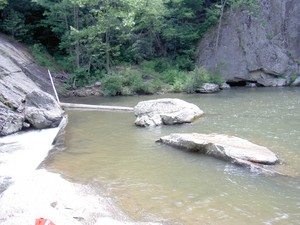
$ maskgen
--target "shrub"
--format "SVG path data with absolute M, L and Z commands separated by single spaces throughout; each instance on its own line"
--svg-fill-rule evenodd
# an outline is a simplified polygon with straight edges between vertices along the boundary
M 184 82 L 180 80 L 176 80 L 172 87 L 171 91 L 176 93 L 180 93 L 180 92 L 184 91 Z
M 152 60 L 150 61 L 143 61 L 140 66 L 141 66 L 142 71 L 146 74 L 151 74 L 156 73 L 155 68 L 154 70 L 156 63 L 156 61 Z
M 144 61 L 141 65 L 143 71 L 147 74 L 162 73 L 166 71 L 171 69 L 173 66 L 170 60 L 166 58 L 158 58 L 160 59 L 156 59 L 148 61 Z
M 192 71 L 195 67 L 195 62 L 187 55 L 181 55 L 183 56 L 178 56 L 176 59 L 176 65 L 177 69 L 182 70 L 188 71 Z
M 203 68 L 196 68 L 194 71 L 190 72 L 190 73 L 186 81 L 185 85 L 185 89 L 187 93 L 192 93 L 196 92 L 196 90 L 200 88 L 203 83 L 208 79 L 208 75 L 206 70 Z
M 154 94 L 159 88 L 159 84 L 158 80 L 152 80 L 154 79 L 148 80 L 143 80 L 141 76 L 136 76 L 138 77 L 135 77 L 134 81 L 131 86 L 132 92 L 138 94 Z
M 38 64 L 43 66 L 46 67 L 52 71 L 59 71 L 59 67 L 56 63 L 55 61 L 42 44 L 34 44 L 32 47 L 32 54 L 35 60 Z
M 133 93 L 131 89 L 127 86 L 123 86 L 121 91 L 121 95 L 125 96 L 129 96 L 134 94 Z
M 166 59 L 160 58 L 162 59 L 155 60 L 154 69 L 156 72 L 161 73 L 165 71 L 170 70 L 171 66 L 172 67 L 170 62 Z
M 163 81 L 169 84 L 174 84 L 176 79 L 177 79 L 179 75 L 179 71 L 178 70 L 172 69 L 173 70 L 168 70 L 163 73 L 162 72 L 162 77 Z
M 203 84 L 204 83 L 212 83 L 221 84 L 224 82 L 221 76 L 217 71 L 209 73 L 205 68 L 201 67 L 197 67 L 194 71 L 190 72 L 190 73 L 185 83 L 185 89 L 187 93 L 193 93 L 197 91 Z
M 122 86 L 123 82 L 123 78 L 117 74 L 113 73 L 114 74 L 108 75 L 102 79 L 102 88 L 105 95 L 112 96 L 120 95 L 121 94 L 123 89 Z
M 87 69 L 81 67 L 81 68 L 76 69 L 74 73 L 76 81 L 76 86 L 78 87 L 82 87 L 88 84 L 89 82 L 89 73 Z
M 74 65 L 75 57 L 73 56 L 67 56 L 57 55 L 56 54 L 55 59 L 58 64 L 62 69 L 63 70 L 69 73 L 74 73 L 75 70 Z

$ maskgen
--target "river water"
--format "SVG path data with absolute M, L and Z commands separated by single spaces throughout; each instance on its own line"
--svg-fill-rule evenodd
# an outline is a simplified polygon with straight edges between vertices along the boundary
M 139 101 L 166 97 L 179 98 L 195 104 L 205 112 L 204 116 L 191 124 L 150 128 L 139 128 L 134 125 L 135 118 L 133 113 L 106 112 L 92 111 L 68 111 L 69 117 L 65 140 L 66 149 L 53 155 L 48 164 L 48 168 L 52 171 L 63 174 L 67 179 L 85 184 L 99 185 L 106 195 L 113 197 L 117 205 L 133 220 L 160 222 L 164 224 L 183 224 L 187 225 L 202 224 L 218 225 L 257 224 L 300 224 L 300 88 L 266 88 L 244 89 L 234 88 L 216 94 L 200 95 L 171 94 L 154 96 L 119 97 L 107 98 L 97 97 L 70 99 L 64 101 L 91 104 L 100 104 L 124 106 L 135 106 Z M 189 153 L 155 142 L 160 137 L 175 132 L 219 133 L 238 136 L 267 147 L 278 155 L 283 164 L 276 168 L 290 176 L 266 175 L 219 160 L 195 153 Z

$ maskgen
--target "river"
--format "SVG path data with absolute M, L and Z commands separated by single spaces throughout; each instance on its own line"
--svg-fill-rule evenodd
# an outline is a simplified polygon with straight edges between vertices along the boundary
M 117 205 L 131 218 L 136 221 L 150 221 L 176 225 L 182 224 L 186 225 L 203 224 L 217 225 L 260 224 L 300 224 L 300 113 L 300 88 L 233 88 L 216 94 L 201 95 L 171 94 L 152 96 L 118 97 L 109 98 L 97 97 L 66 99 L 64 101 L 80 103 L 128 106 L 135 106 L 139 101 L 165 97 L 179 98 L 195 104 L 205 112 L 204 116 L 191 124 L 145 128 L 135 127 L 134 122 L 135 118 L 133 113 L 120 113 L 93 111 L 68 111 L 69 121 L 66 131 L 65 143 L 66 149 L 53 155 L 48 162 L 47 168 L 52 171 L 63 174 L 64 177 L 72 181 L 87 184 L 99 185 L 106 195 L 113 197 Z M 290 176 L 275 176 L 263 174 L 203 155 L 181 151 L 155 142 L 160 137 L 174 132 L 219 133 L 238 136 L 267 147 L 277 154 L 282 161 L 279 169 Z

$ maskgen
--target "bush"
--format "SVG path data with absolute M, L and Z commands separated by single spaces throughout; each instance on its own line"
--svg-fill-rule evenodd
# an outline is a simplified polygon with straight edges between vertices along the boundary
M 200 89 L 204 82 L 205 83 L 210 83 L 221 84 L 224 82 L 222 78 L 219 73 L 215 72 L 209 73 L 206 69 L 201 67 L 197 67 L 194 71 L 190 72 L 190 73 L 185 83 L 185 89 L 187 93 L 193 93 Z
M 178 56 L 176 59 L 176 65 L 177 69 L 181 70 L 190 71 L 194 70 L 195 66 L 195 64 L 194 60 L 193 60 L 187 55 L 181 55 L 183 56 Z
M 60 70 L 59 66 L 57 65 L 55 61 L 42 44 L 34 44 L 32 47 L 32 54 L 35 60 L 38 64 L 47 68 L 51 70 L 52 71 L 56 71 L 56 72 Z
M 67 72 L 70 73 L 74 73 L 75 71 L 74 65 L 75 57 L 73 56 L 67 56 L 57 55 L 56 54 L 55 59 L 58 64 L 62 69 L 62 70 Z
M 123 90 L 122 86 L 123 82 L 123 78 L 117 74 L 113 73 L 114 74 L 108 75 L 102 79 L 102 88 L 105 95 L 110 96 L 116 96 L 122 94 L 122 90 Z
M 171 91 L 177 93 L 183 92 L 184 90 L 184 82 L 179 80 L 176 80 L 172 87 Z
M 160 59 L 156 59 L 148 61 L 144 61 L 141 65 L 143 71 L 148 74 L 162 73 L 166 71 L 171 69 L 173 66 L 170 60 L 166 58 L 158 58 Z
M 155 60 L 154 68 L 155 72 L 161 73 L 165 71 L 170 70 L 172 66 L 168 59 L 160 58 L 162 59 Z
M 87 69 L 81 67 L 81 68 L 76 69 L 74 73 L 76 81 L 76 86 L 78 87 L 82 87 L 88 84 L 89 84 L 89 73 Z
M 180 71 L 176 69 L 171 69 L 173 70 L 168 70 L 163 73 L 162 76 L 162 80 L 167 83 L 172 85 L 176 83 L 185 81 L 189 73 L 188 72 Z

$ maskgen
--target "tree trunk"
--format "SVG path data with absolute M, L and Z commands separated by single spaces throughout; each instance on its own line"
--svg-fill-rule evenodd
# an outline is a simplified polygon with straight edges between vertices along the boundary
M 79 28 L 79 9 L 77 5 L 74 5 L 74 27 L 77 31 Z M 75 57 L 76 68 L 79 68 L 80 64 L 80 50 L 78 41 L 77 40 L 75 47 L 75 55 L 76 59 Z
M 107 30 L 106 33 L 106 51 L 105 49 L 106 55 L 106 70 L 109 75 L 110 73 L 110 51 L 109 36 L 109 30 Z
M 64 14 L 64 17 L 66 29 L 68 31 L 70 31 L 70 28 L 67 16 L 68 15 Z M 73 55 L 72 48 L 69 44 L 69 55 L 72 56 Z

